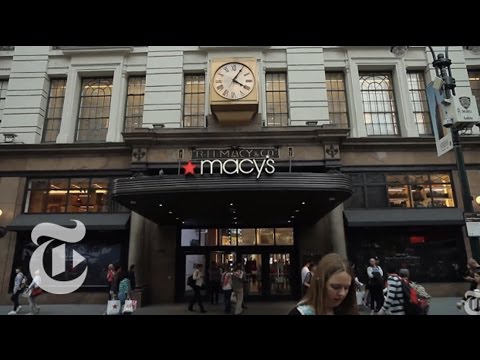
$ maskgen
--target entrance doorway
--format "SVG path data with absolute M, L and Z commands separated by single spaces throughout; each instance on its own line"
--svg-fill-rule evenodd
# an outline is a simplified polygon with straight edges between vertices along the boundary
M 203 263 L 205 273 L 205 297 L 210 299 L 211 288 L 210 277 L 218 279 L 218 271 L 209 271 L 213 261 L 223 271 L 231 269 L 237 263 L 241 263 L 245 273 L 244 284 L 244 296 L 246 300 L 294 299 L 299 291 L 295 281 L 300 270 L 296 260 L 296 249 L 294 241 L 292 228 L 246 228 L 238 229 L 234 228 L 226 229 L 182 229 L 179 244 L 177 262 L 177 274 L 176 301 L 183 301 L 188 298 L 193 291 L 186 284 L 186 280 L 193 272 L 195 264 Z M 213 280 L 214 290 L 218 280 Z
M 294 299 L 294 286 L 292 286 L 295 276 L 294 268 L 295 264 L 293 253 L 293 248 L 279 250 L 272 247 L 268 247 L 260 249 L 256 248 L 255 251 L 249 251 L 245 249 L 212 250 L 204 249 L 203 253 L 198 253 L 194 254 L 185 252 L 183 255 L 184 265 L 183 264 L 184 274 L 181 278 L 182 283 L 180 292 L 177 292 L 177 301 L 183 301 L 189 298 L 193 294 L 193 290 L 186 284 L 188 276 L 192 274 L 195 268 L 195 265 L 200 263 L 204 265 L 206 283 L 205 290 L 205 297 L 207 301 L 210 297 L 209 271 L 212 261 L 215 261 L 218 267 L 223 271 L 233 267 L 239 261 L 242 265 L 245 273 L 244 290 L 244 295 L 246 300 Z

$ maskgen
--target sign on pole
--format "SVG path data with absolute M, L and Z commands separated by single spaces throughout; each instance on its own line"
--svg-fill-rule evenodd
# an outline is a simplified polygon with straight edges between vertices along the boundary
M 478 213 L 464 213 L 464 218 L 466 223 L 467 233 L 469 237 L 479 237 L 480 235 L 480 214 Z
M 427 99 L 431 121 L 432 129 L 435 137 L 436 143 L 437 152 L 438 158 L 453 148 L 453 141 L 451 132 L 443 127 L 443 123 L 445 115 L 445 111 L 444 106 L 442 103 L 443 97 L 436 88 L 435 90 L 432 81 L 426 88 Z M 447 133 L 445 136 L 445 131 Z

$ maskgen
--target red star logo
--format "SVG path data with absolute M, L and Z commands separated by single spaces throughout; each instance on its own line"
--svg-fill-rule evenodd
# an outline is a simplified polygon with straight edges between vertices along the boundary
M 198 166 L 194 164 L 193 165 L 190 159 L 187 164 L 182 166 L 183 167 L 185 172 L 183 173 L 186 175 L 190 174 L 195 175 L 194 169 Z

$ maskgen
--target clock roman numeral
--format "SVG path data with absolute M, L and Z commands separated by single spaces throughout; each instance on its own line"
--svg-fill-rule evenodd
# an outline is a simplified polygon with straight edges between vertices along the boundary
M 229 72 L 229 70 L 227 66 L 225 66 L 222 68 L 226 71 L 224 72 Z
M 223 88 L 223 85 L 219 85 L 218 87 L 217 85 L 217 90 L 219 91 L 223 90 L 224 86 Z
M 234 99 L 236 98 L 236 94 L 233 92 L 232 91 L 231 98 Z
M 246 73 L 243 75 L 246 76 L 250 75 L 250 72 Z
M 226 90 L 223 92 L 223 96 L 226 96 L 224 97 L 228 96 L 228 92 L 229 94 L 228 90 Z
M 236 64 L 232 64 L 232 66 L 231 66 L 233 71 L 236 71 Z
M 246 79 L 245 82 L 247 83 L 251 83 L 254 81 L 251 79 Z
M 249 86 L 245 85 L 244 87 L 247 91 L 251 89 Z

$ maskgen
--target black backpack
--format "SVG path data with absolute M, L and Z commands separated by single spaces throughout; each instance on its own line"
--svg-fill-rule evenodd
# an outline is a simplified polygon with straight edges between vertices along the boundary
M 193 274 L 191 275 L 187 278 L 187 285 L 193 288 L 194 288 L 195 284 L 196 286 L 196 282 L 193 278 Z

